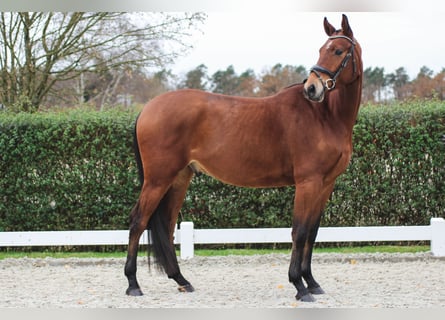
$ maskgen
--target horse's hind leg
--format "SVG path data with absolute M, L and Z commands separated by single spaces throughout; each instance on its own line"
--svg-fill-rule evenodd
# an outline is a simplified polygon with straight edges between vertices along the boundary
M 152 245 L 157 264 L 167 273 L 168 277 L 173 279 L 178 283 L 180 291 L 193 291 L 193 287 L 182 275 L 180 271 L 173 242 L 173 235 L 178 215 L 191 179 L 193 175 L 192 171 L 187 167 L 178 173 L 171 184 L 162 184 L 166 187 L 153 187 L 146 183 L 143 188 L 137 204 L 133 209 L 131 214 L 130 231 L 130 235 L 127 258 L 125 266 L 125 274 L 128 278 L 129 286 L 126 293 L 133 296 L 141 296 L 142 292 L 136 278 L 137 264 L 137 254 L 140 236 L 148 226 L 151 231 Z
M 125 274 L 130 285 L 126 291 L 126 295 L 137 296 L 143 295 L 136 278 L 137 264 L 137 255 L 140 237 L 144 231 L 146 229 L 151 216 L 158 205 L 160 200 L 165 192 L 165 188 L 152 188 L 146 185 L 144 185 L 137 203 L 132 210 L 130 217 L 130 224 L 129 241 L 127 259 L 125 266 Z
M 178 290 L 182 292 L 190 292 L 195 291 L 193 287 L 183 276 L 179 267 L 174 246 L 174 232 L 179 212 L 181 208 L 189 185 L 193 174 L 192 170 L 187 167 L 179 172 L 171 186 L 162 200 L 164 207 L 164 213 L 168 220 L 168 225 L 169 243 L 172 259 L 170 264 L 167 265 L 165 269 L 168 277 L 176 281 L 179 286 Z

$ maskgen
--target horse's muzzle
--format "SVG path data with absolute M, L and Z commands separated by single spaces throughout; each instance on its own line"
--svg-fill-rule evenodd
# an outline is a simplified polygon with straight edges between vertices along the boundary
M 306 99 L 316 102 L 322 102 L 324 98 L 324 89 L 323 87 L 319 88 L 315 83 L 305 83 L 303 93 Z

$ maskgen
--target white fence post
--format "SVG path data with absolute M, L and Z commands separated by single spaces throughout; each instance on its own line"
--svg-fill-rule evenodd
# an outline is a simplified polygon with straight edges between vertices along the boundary
M 431 218 L 430 225 L 431 223 L 431 251 L 434 256 L 438 256 L 440 257 L 445 256 L 445 220 L 442 218 Z
M 193 222 L 181 222 L 180 227 L 180 256 L 182 260 L 190 259 L 194 257 L 194 227 Z

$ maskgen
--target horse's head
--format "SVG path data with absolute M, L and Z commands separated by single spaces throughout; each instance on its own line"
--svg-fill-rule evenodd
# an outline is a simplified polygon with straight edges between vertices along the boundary
M 326 91 L 332 90 L 338 86 L 350 84 L 360 76 L 362 71 L 361 50 L 360 46 L 353 36 L 347 17 L 343 14 L 342 23 L 342 30 L 336 30 L 327 20 L 327 18 L 324 19 L 324 27 L 325 31 L 329 37 L 325 44 L 319 50 L 320 55 L 317 64 L 311 68 L 309 76 L 304 85 L 304 94 L 307 99 L 318 102 L 323 101 Z

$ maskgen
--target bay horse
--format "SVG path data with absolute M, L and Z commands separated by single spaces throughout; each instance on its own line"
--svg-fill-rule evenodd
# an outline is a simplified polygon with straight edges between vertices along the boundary
M 259 98 L 236 97 L 186 89 L 163 94 L 150 101 L 139 114 L 135 126 L 135 148 L 142 186 L 140 196 L 130 215 L 129 241 L 125 272 L 129 285 L 126 294 L 133 296 L 143 295 L 136 277 L 136 263 L 139 239 L 145 229 L 150 229 L 154 254 L 158 267 L 178 283 L 180 291 L 190 292 L 195 289 L 183 276 L 179 267 L 173 243 L 173 235 L 179 212 L 193 174 L 200 172 L 207 174 L 225 183 L 239 186 L 260 188 L 267 187 L 295 186 L 295 192 L 292 225 L 292 250 L 288 277 L 297 289 L 296 299 L 303 301 L 315 301 L 313 294 L 324 294 L 323 290 L 313 277 L 311 269 L 312 252 L 323 210 L 332 192 L 336 178 L 347 169 L 352 153 L 352 132 L 360 105 L 363 70 L 360 45 L 354 37 L 347 18 L 344 14 L 340 30 L 336 30 L 325 17 L 324 28 L 328 38 L 320 50 L 317 64 L 311 68 L 308 78 L 304 83 L 292 85 L 269 97 Z

